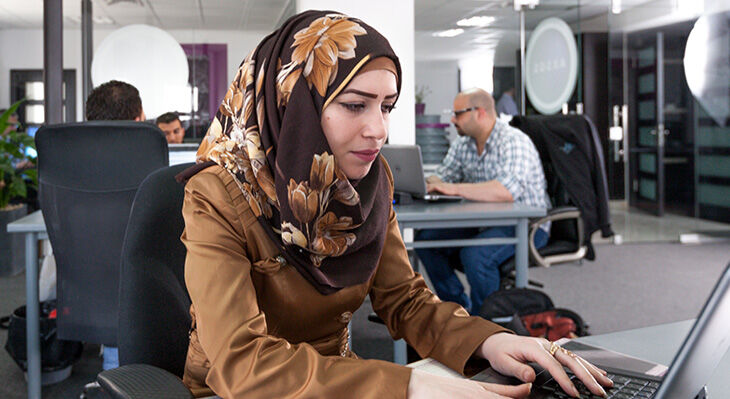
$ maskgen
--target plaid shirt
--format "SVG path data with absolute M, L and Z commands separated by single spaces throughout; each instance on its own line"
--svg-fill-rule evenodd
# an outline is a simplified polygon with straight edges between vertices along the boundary
M 472 137 L 462 136 L 453 141 L 446 156 L 435 173 L 444 181 L 451 183 L 476 183 L 497 180 L 511 193 L 515 203 L 519 203 L 537 207 L 550 208 L 550 204 L 546 189 L 546 182 L 541 162 L 537 150 L 529 137 L 519 130 L 498 119 L 486 142 L 485 148 L 481 156 L 477 152 L 476 142 Z

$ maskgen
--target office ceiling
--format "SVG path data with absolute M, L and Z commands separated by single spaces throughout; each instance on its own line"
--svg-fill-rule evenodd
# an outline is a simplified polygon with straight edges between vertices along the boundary
M 459 59 L 470 53 L 482 54 L 492 51 L 512 51 L 519 46 L 519 14 L 513 10 L 513 0 L 415 0 L 416 56 L 417 60 Z M 294 0 L 93 0 L 93 9 L 96 29 L 113 28 L 136 23 L 145 23 L 168 30 L 179 29 L 233 30 L 270 31 L 281 21 L 293 13 Z M 540 21 L 549 17 L 558 17 L 571 24 L 605 14 L 609 11 L 610 0 L 541 0 L 539 5 L 525 14 L 526 29 L 531 29 Z M 43 0 L 1 0 L 0 5 L 0 29 L 37 29 L 42 27 Z M 431 36 L 434 32 L 457 27 L 456 23 L 459 19 L 489 14 L 497 19 L 486 27 L 465 28 L 465 33 L 453 38 L 438 38 Z M 76 28 L 80 26 L 81 0 L 63 0 L 64 28 Z M 621 0 L 625 8 L 630 8 L 648 0 Z

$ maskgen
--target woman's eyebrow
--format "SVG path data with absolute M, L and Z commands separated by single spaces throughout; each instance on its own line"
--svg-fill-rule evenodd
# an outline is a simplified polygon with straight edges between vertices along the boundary
M 374 99 L 378 97 L 378 95 L 373 93 L 365 92 L 360 90 L 349 88 L 351 89 L 346 89 L 340 94 L 344 94 L 351 93 Z M 385 96 L 385 99 L 389 99 L 393 98 L 397 96 L 397 93 L 396 93 Z

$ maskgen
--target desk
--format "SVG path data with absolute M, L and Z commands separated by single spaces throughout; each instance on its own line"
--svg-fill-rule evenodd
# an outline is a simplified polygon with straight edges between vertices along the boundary
M 579 338 L 575 341 L 598 346 L 668 366 L 671 362 L 693 324 L 694 319 L 680 322 L 672 323 L 606 334 Z M 707 387 L 710 398 L 723 398 L 730 397 L 730 381 L 727 377 L 730 373 L 730 351 L 723 358 L 707 383 Z M 461 376 L 432 359 L 428 359 L 413 363 L 409 366 L 436 374 L 448 376 Z
M 404 228 L 422 229 L 427 228 L 458 228 L 504 226 L 515 226 L 516 237 L 498 238 L 482 238 L 428 241 L 406 242 L 406 249 L 425 248 L 434 248 L 512 244 L 516 245 L 515 254 L 516 287 L 526 287 L 528 279 L 528 224 L 530 218 L 546 216 L 546 209 L 513 203 L 494 203 L 461 201 L 457 202 L 425 203 L 421 202 L 408 205 L 396 205 L 394 208 L 402 237 Z M 404 340 L 399 340 L 394 343 L 394 361 L 399 364 L 406 364 L 406 346 Z
M 7 225 L 7 231 L 11 233 L 25 233 L 26 268 L 25 272 L 26 280 L 27 332 L 26 336 L 27 342 L 27 361 L 28 399 L 41 399 L 41 363 L 40 342 L 38 338 L 40 334 L 40 321 L 38 275 L 39 271 L 38 250 L 37 244 L 38 240 L 47 238 L 46 229 L 41 211 L 36 211 Z

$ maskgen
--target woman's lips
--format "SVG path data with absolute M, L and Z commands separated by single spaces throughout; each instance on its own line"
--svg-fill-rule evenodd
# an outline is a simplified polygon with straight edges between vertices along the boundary
M 366 162 L 371 162 L 375 160 L 379 152 L 378 150 L 365 150 L 361 151 L 352 151 L 353 156 L 354 155 L 360 159 Z

